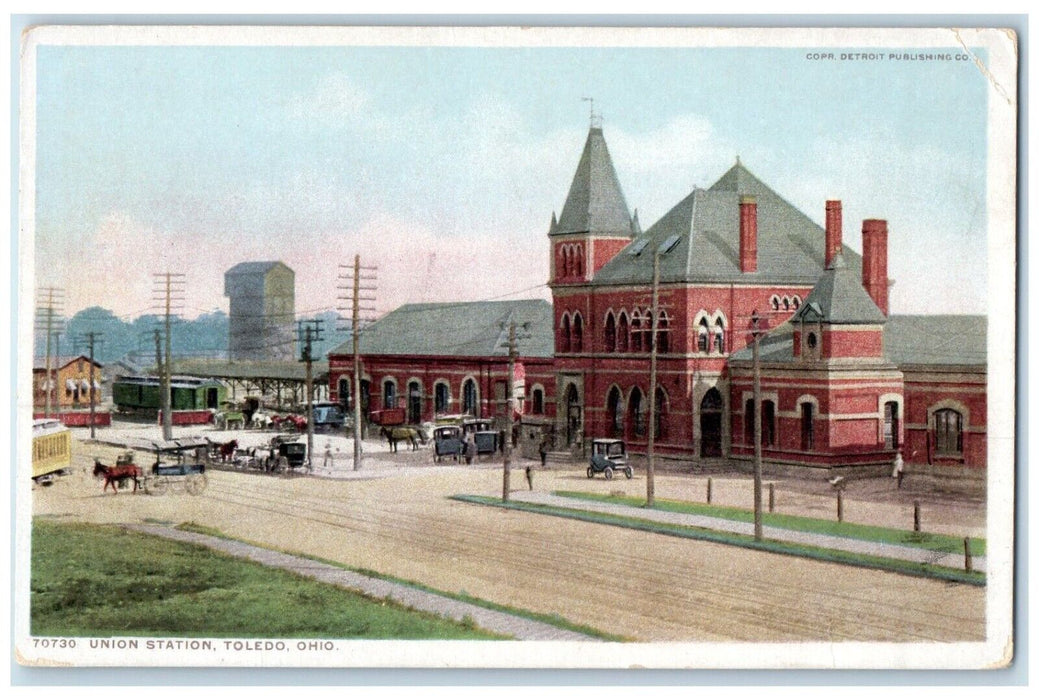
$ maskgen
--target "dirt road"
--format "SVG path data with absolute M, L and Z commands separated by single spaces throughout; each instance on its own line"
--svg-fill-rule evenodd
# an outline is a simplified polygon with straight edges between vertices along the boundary
M 458 493 L 501 496 L 501 471 L 490 465 L 474 469 L 428 465 L 428 455 L 402 456 L 402 466 L 390 472 L 371 467 L 371 479 L 278 478 L 260 474 L 211 471 L 208 491 L 198 497 L 172 491 L 164 496 L 101 494 L 101 484 L 80 472 L 52 487 L 34 489 L 34 514 L 92 522 L 193 521 L 247 541 L 344 563 L 501 603 L 564 617 L 640 641 L 944 641 L 985 639 L 984 589 L 841 566 L 569 520 L 460 503 L 446 497 Z M 645 493 L 645 480 L 588 480 L 578 471 L 537 472 L 535 488 Z M 705 480 L 659 474 L 656 489 L 657 497 L 698 499 Z M 846 516 L 853 520 L 858 507 L 865 520 L 897 520 L 905 527 L 905 504 L 868 504 L 847 500 Z M 788 512 L 827 509 L 831 496 L 779 491 Z M 714 479 L 715 499 L 739 501 L 746 495 L 745 479 Z M 933 528 L 978 535 L 979 522 L 941 522 L 936 510 Z M 513 474 L 513 487 L 526 486 L 521 468 Z

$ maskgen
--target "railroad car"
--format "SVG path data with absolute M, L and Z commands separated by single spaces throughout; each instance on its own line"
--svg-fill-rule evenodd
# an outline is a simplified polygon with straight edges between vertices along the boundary
M 71 466 L 71 431 L 59 421 L 54 419 L 36 419 L 33 424 L 32 462 L 33 472 L 32 477 L 35 482 L 48 486 L 57 476 L 67 474 Z
M 171 408 L 175 411 L 202 411 L 210 409 L 218 409 L 227 397 L 227 388 L 218 380 L 192 377 L 174 376 L 171 381 Z M 118 411 L 126 413 L 153 413 L 160 409 L 161 385 L 160 378 L 153 376 L 123 376 L 114 381 L 112 391 L 113 401 Z

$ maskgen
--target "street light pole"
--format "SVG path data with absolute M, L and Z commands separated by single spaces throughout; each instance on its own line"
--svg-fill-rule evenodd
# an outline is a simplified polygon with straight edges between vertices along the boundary
M 647 494 L 646 507 L 651 508 L 655 507 L 655 483 L 654 479 L 655 467 L 654 448 L 657 416 L 656 411 L 657 365 L 657 342 L 659 307 L 659 270 L 660 254 L 659 250 L 654 253 L 653 272 L 652 301 L 652 315 L 650 345 L 649 433 L 647 443 Z
M 759 541 L 763 539 L 762 515 L 762 442 L 760 356 L 759 339 L 762 333 L 759 327 L 760 318 L 756 310 L 751 315 L 751 330 L 753 346 L 753 391 L 754 413 L 754 538 Z

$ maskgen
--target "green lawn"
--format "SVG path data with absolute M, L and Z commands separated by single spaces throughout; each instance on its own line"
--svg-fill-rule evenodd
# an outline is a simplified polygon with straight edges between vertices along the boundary
M 141 636 L 378 639 L 499 639 L 503 637 L 386 601 L 373 599 L 287 572 L 219 554 L 205 548 L 105 526 L 54 523 L 38 520 L 33 523 L 31 571 L 31 633 L 43 636 Z
M 463 502 L 566 518 L 666 535 L 746 548 L 755 550 L 883 570 L 974 585 L 985 585 L 986 577 L 984 572 L 963 570 L 872 555 L 767 539 L 756 541 L 753 536 L 693 526 L 669 524 L 643 518 L 519 501 L 503 501 L 499 498 L 464 494 L 456 494 L 450 498 Z
M 764 512 L 761 519 L 765 526 L 844 537 L 861 540 L 888 543 L 950 553 L 963 553 L 963 538 L 940 534 L 920 532 L 817 518 Z M 701 515 L 743 522 L 753 522 L 753 511 L 733 507 L 719 506 L 683 501 L 655 499 L 655 510 Z M 614 496 L 587 492 L 555 491 L 556 495 L 577 499 L 610 503 L 629 506 L 642 507 L 646 501 L 643 497 Z M 971 553 L 976 556 L 984 556 L 986 552 L 986 540 L 982 538 L 970 538 Z

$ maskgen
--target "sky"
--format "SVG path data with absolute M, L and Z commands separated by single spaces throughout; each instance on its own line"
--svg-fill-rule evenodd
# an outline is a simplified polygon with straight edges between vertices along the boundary
M 887 218 L 893 313 L 985 313 L 987 308 L 986 79 L 973 62 L 812 60 L 806 48 L 508 48 L 381 46 L 360 47 L 40 46 L 37 51 L 36 134 L 35 285 L 63 288 L 65 315 L 98 304 L 127 319 L 156 310 L 154 272 L 185 273 L 183 316 L 228 308 L 222 274 L 241 260 L 281 260 L 296 271 L 296 311 L 303 314 L 342 307 L 339 274 L 356 253 L 378 269 L 377 308 L 382 314 L 405 302 L 549 297 L 547 231 L 553 213 L 560 213 L 588 131 L 591 96 L 626 198 L 645 230 L 696 187 L 709 187 L 739 158 L 749 170 L 821 225 L 827 198 L 843 200 L 845 243 L 861 251 L 861 219 Z

